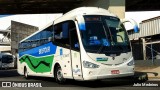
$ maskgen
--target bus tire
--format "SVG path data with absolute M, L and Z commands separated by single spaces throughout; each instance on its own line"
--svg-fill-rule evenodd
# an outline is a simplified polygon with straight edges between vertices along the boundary
M 27 80 L 29 78 L 28 74 L 27 69 L 28 68 L 24 67 L 24 76 Z
M 60 66 L 58 65 L 56 68 L 54 75 L 55 75 L 56 82 L 60 84 L 64 84 L 66 80 L 63 76 L 62 70 Z

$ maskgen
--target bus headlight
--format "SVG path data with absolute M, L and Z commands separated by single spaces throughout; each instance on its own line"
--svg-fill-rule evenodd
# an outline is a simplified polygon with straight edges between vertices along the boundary
M 86 68 L 99 68 L 99 65 L 86 61 L 83 61 L 83 66 Z
M 135 64 L 132 56 L 131 61 L 126 65 L 131 66 Z

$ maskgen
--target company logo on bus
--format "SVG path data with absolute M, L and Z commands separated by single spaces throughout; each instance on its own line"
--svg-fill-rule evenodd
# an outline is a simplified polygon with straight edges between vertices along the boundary
M 39 49 L 39 54 L 42 54 L 50 52 L 50 46 L 49 46 L 47 47 L 46 47 Z

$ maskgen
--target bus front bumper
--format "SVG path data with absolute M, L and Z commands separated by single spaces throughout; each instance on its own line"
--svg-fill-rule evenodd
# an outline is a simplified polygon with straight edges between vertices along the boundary
M 85 73 L 83 73 L 83 79 L 86 80 L 97 80 L 111 78 L 117 78 L 122 77 L 133 76 L 134 74 L 134 66 L 123 66 L 119 67 L 114 67 L 108 68 L 106 69 L 105 67 L 97 69 L 89 69 L 85 71 L 84 69 Z M 118 74 L 117 72 L 115 73 L 112 72 L 114 71 L 118 71 Z
M 100 80 L 110 78 L 118 78 L 122 77 L 133 76 L 134 74 L 134 72 L 129 72 L 131 73 L 118 74 L 114 74 L 113 76 L 113 74 L 99 75 L 88 76 L 84 77 L 84 80 Z

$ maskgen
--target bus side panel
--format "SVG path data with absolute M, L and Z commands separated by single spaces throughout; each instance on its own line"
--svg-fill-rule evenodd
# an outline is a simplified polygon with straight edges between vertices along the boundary
M 21 63 L 20 65 L 19 56 L 17 53 L 17 72 L 21 75 L 25 74 L 24 73 L 23 71 L 24 71 L 23 67 L 24 67 Z
M 60 66 L 62 70 L 64 78 L 72 79 L 73 78 L 72 73 L 71 62 L 71 58 L 70 49 L 69 48 L 65 48 L 57 46 L 57 48 L 54 60 L 56 64 L 57 62 Z M 55 73 L 54 71 L 53 73 Z
M 51 74 L 52 67 L 54 59 L 54 55 L 56 51 L 57 46 L 53 45 L 52 42 L 48 43 L 43 45 L 29 50 L 21 53 L 19 53 L 19 58 L 20 56 L 19 60 L 17 60 L 19 65 L 18 66 L 18 72 L 21 72 L 22 75 L 25 65 L 27 68 L 28 73 L 29 75 L 40 76 L 38 75 L 42 76 Z

